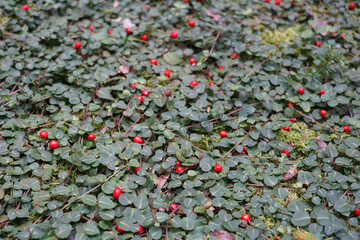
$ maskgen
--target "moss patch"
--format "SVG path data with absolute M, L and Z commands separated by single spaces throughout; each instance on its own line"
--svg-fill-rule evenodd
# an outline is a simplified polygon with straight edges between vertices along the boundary
M 261 43 L 264 45 L 269 44 L 277 45 L 281 42 L 291 43 L 294 42 L 298 35 L 294 30 L 294 29 L 290 27 L 284 30 L 276 30 L 272 31 L 268 30 L 263 33 L 262 33 L 261 37 L 262 37 Z
M 310 141 L 315 139 L 317 134 L 314 130 L 308 128 L 307 124 L 302 122 L 300 123 L 293 123 L 291 126 L 289 131 L 282 131 L 277 135 L 277 139 L 282 141 L 287 144 L 291 144 L 294 148 L 295 150 L 299 151 L 304 152 L 303 149 L 308 145 Z

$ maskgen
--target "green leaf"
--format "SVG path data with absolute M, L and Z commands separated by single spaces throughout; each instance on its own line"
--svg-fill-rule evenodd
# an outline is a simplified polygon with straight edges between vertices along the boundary
M 166 222 L 167 222 L 169 215 L 167 213 L 161 212 L 157 212 L 155 216 L 156 216 L 157 221 L 161 223 Z
M 331 143 L 327 145 L 326 150 L 325 152 L 328 157 L 334 158 L 338 156 L 338 152 L 332 143 Z
M 248 227 L 246 229 L 246 233 L 247 233 L 250 239 L 255 239 L 259 236 L 260 232 L 260 230 L 254 228 Z
M 100 232 L 98 228 L 97 227 L 97 223 L 93 221 L 94 222 L 87 222 L 85 226 L 85 232 L 88 236 L 92 236 L 100 234 Z
M 276 177 L 268 175 L 269 174 L 264 174 L 264 182 L 267 186 L 271 186 L 272 187 L 277 185 L 278 181 L 278 179 Z
M 55 231 L 56 236 L 61 239 L 65 239 L 66 238 L 70 235 L 72 228 L 70 224 L 60 224 L 58 228 Z
M 126 193 L 122 193 L 119 198 L 119 203 L 124 206 L 126 206 L 132 204 L 133 200 L 133 196 L 129 195 L 131 194 Z
M 101 88 L 96 92 L 98 97 L 103 99 L 112 100 L 113 100 L 113 99 L 108 88 L 103 87 Z
M 311 219 L 308 213 L 304 211 L 299 211 L 294 213 L 291 219 L 291 222 L 296 226 L 303 227 L 309 225 L 311 221 Z
M 101 196 L 98 201 L 99 207 L 102 209 L 113 209 L 115 206 L 115 204 L 109 197 L 105 196 Z
M 195 227 L 195 221 L 193 219 L 186 217 L 184 217 L 181 221 L 181 228 L 185 229 L 183 230 L 187 230 L 189 231 L 194 229 Z
M 139 194 L 138 198 L 137 196 L 136 198 L 133 203 L 134 203 L 135 206 L 139 209 L 143 209 L 149 205 L 149 201 L 145 194 Z
M 91 195 L 86 195 L 82 197 L 81 198 L 82 202 L 83 202 L 88 205 L 91 206 L 95 206 L 97 204 L 97 200 L 95 196 Z
M 179 55 L 175 53 L 169 52 L 164 55 L 164 57 L 165 61 L 171 65 L 176 65 L 182 62 L 183 61 L 180 55 Z

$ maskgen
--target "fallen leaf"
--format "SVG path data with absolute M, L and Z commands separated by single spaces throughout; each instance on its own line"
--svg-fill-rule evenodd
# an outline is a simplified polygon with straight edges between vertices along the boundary
M 113 4 L 113 8 L 117 8 L 119 4 L 117 0 L 115 0 Z
M 308 232 L 299 230 L 300 231 L 297 231 L 293 232 L 293 236 L 294 236 L 296 240 L 316 240 L 317 238 L 312 234 Z
M 216 229 L 211 235 L 219 239 L 220 240 L 235 240 L 235 239 L 229 232 L 222 230 L 220 230 Z
M 129 73 L 129 65 L 125 64 L 124 62 L 119 68 L 117 72 L 120 73 L 124 73 L 125 74 Z
M 135 24 L 133 24 L 129 18 L 125 18 L 122 22 L 122 23 L 123 28 L 127 29 L 125 28 L 131 28 L 135 26 Z
M 285 182 L 290 180 L 295 177 L 298 171 L 296 167 L 290 167 L 288 171 L 289 172 L 286 172 L 283 176 L 282 182 L 283 181 Z
M 214 12 L 210 9 L 206 9 L 205 12 L 208 16 L 213 18 L 215 20 L 213 21 L 219 22 L 219 21 L 221 17 L 221 15 L 213 13 Z
M 116 18 L 111 20 L 115 22 L 120 22 L 122 18 L 120 17 Z
M 319 137 L 321 136 L 317 136 L 316 139 L 315 139 L 318 144 L 319 147 L 324 151 L 326 151 L 327 144 Z
M 100 133 L 104 134 L 109 128 L 105 126 L 104 128 L 100 130 Z
M 171 169 L 167 169 L 165 174 L 158 177 L 157 178 L 156 182 L 155 180 L 155 185 L 160 189 L 164 186 L 172 171 Z

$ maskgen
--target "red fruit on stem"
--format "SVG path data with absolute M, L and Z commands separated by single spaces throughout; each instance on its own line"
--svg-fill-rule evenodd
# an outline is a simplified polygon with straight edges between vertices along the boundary
M 243 146 L 242 154 L 247 154 L 247 150 L 245 146 Z
M 176 162 L 176 166 L 181 166 L 181 163 L 178 159 Z
M 148 10 L 150 9 L 149 5 L 144 5 L 144 8 Z
M 321 47 L 322 43 L 321 41 L 316 41 L 314 45 L 318 47 Z
M 222 170 L 222 166 L 220 164 L 216 164 L 214 167 L 214 171 L 219 172 L 223 171 Z
M 108 30 L 107 32 L 110 36 L 112 34 L 112 30 Z
M 241 219 L 247 222 L 251 221 L 250 220 L 250 215 L 246 213 L 242 215 Z
M 139 223 L 139 230 L 135 233 L 140 234 L 142 231 L 143 233 L 143 228 Z
M 164 75 L 168 77 L 170 77 L 171 73 L 172 72 L 168 69 L 167 68 L 164 72 Z
M 350 4 L 349 2 L 349 9 L 355 9 L 356 7 L 355 3 L 351 2 Z
M 174 39 L 178 37 L 178 33 L 176 31 L 172 31 L 171 34 L 171 38 L 173 38 Z
M 200 83 L 198 81 L 194 80 L 190 82 L 190 86 L 194 87 L 198 85 Z
M 59 147 L 59 143 L 55 140 L 51 140 L 49 144 L 49 147 L 53 149 L 55 149 Z
M 79 42 L 75 42 L 74 47 L 76 49 L 80 49 L 81 47 L 81 43 Z
M 140 102 L 141 104 L 143 102 L 143 98 L 140 94 L 138 97 L 137 95 L 137 98 Z
M 293 107 L 294 106 L 292 102 L 290 102 L 289 104 L 288 102 L 288 107 Z
M 218 70 L 220 70 L 220 71 L 224 69 L 221 65 L 220 67 L 219 65 Z
M 158 61 L 157 59 L 151 59 L 150 62 L 151 65 L 157 65 Z
M 304 94 L 305 91 L 304 88 L 299 88 L 298 91 L 299 94 Z
M 354 212 L 354 213 L 356 216 L 360 216 L 360 209 L 358 207 Z
M 88 137 L 89 140 L 94 140 L 95 139 L 95 135 L 93 134 L 89 134 Z
M 132 27 L 127 27 L 126 30 L 127 33 L 130 34 L 132 33 L 131 28 Z
M 278 5 L 282 4 L 281 3 L 281 0 L 275 0 L 275 4 Z
M 290 126 L 286 127 L 281 128 L 285 131 L 289 131 L 290 127 L 288 127 Z
M 136 84 L 134 83 L 129 86 L 132 88 L 136 88 Z
M 139 143 L 140 144 L 144 142 L 143 139 L 138 136 L 135 136 L 133 140 L 135 143 Z
M 94 25 L 90 25 L 89 28 L 92 32 L 93 31 L 95 26 Z
M 344 127 L 343 125 L 344 132 L 350 132 L 350 127 L 346 125 Z
M 188 23 L 188 24 L 190 27 L 194 27 L 195 25 L 195 20 L 190 20 Z
M 118 227 L 120 226 L 116 226 L 116 230 L 121 234 L 126 233 L 125 231 L 120 228 Z
M 325 90 L 324 89 L 320 89 L 322 90 L 319 92 L 319 95 L 321 95 L 325 94 Z
M 341 34 L 340 38 L 343 39 L 344 39 L 345 35 L 345 33 L 341 33 Z
M 48 137 L 48 133 L 47 132 L 43 130 L 43 132 L 42 130 L 39 134 L 41 138 L 47 138 Z
M 237 58 L 238 56 L 239 55 L 235 52 L 233 53 L 232 53 L 231 57 L 233 58 Z
M 189 60 L 190 64 L 195 64 L 196 63 L 196 59 L 194 58 L 192 58 Z
M 224 138 L 227 137 L 227 132 L 223 130 L 219 132 L 220 137 Z
M 292 122 L 296 122 L 296 118 L 292 117 L 294 118 L 290 118 L 289 121 Z
M 325 116 L 327 113 L 325 110 L 320 110 L 320 115 Z
M 214 82 L 210 82 L 209 85 L 210 87 L 216 84 Z
M 271 0 L 265 0 L 265 2 L 269 3 Z
M 141 168 L 142 167 L 137 167 L 134 169 L 134 173 L 137 174 L 137 173 Z
M 179 173 L 183 171 L 183 168 L 179 166 L 179 167 L 176 168 L 176 172 L 180 172 Z
M 173 211 L 177 208 L 177 204 L 176 203 L 172 203 L 170 206 L 170 207 Z
M 142 95 L 147 96 L 149 95 L 149 91 L 145 90 L 143 90 L 142 93 Z
M 141 40 L 147 41 L 146 40 L 148 39 L 148 35 L 144 34 L 141 36 Z
M 30 10 L 29 9 L 28 5 L 22 5 L 22 7 L 21 8 L 26 11 Z
M 120 198 L 119 197 L 122 193 L 122 189 L 120 188 L 115 188 L 113 191 L 113 197 L 116 199 Z
M 285 149 L 284 150 L 283 149 L 281 153 L 283 153 L 287 155 L 288 157 L 289 155 L 289 151 Z

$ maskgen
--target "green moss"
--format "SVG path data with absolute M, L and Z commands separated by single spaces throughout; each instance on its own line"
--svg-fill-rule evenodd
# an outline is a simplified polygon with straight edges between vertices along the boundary
M 293 123 L 291 126 L 289 131 L 282 131 L 277 135 L 277 139 L 282 141 L 287 144 L 289 144 L 293 146 L 295 150 L 299 151 L 304 152 L 303 149 L 308 145 L 310 141 L 315 139 L 317 135 L 315 131 L 311 129 L 309 129 L 307 124 L 305 123 Z
M 293 28 L 290 27 L 285 30 L 276 30 L 272 31 L 268 30 L 262 33 L 262 38 L 261 42 L 263 45 L 270 44 L 277 45 L 281 42 L 291 43 L 294 42 L 298 35 Z

